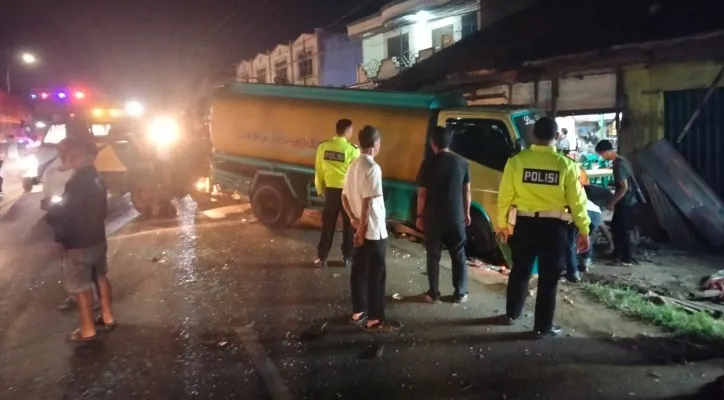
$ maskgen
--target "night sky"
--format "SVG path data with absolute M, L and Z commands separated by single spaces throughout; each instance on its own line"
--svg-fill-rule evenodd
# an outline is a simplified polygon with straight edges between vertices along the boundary
M 36 53 L 43 62 L 33 69 L 14 67 L 13 92 L 26 94 L 30 87 L 53 87 L 72 82 L 100 88 L 111 95 L 121 98 L 135 97 L 154 102 L 166 102 L 196 92 L 202 75 L 233 75 L 233 65 L 242 59 L 253 57 L 256 53 L 296 38 L 301 33 L 321 28 L 343 31 L 346 23 L 375 12 L 389 0 L 76 0 L 4 0 L 0 15 L 0 47 L 7 52 L 26 50 Z M 7 61 L 5 56 L 0 62 L 4 72 Z

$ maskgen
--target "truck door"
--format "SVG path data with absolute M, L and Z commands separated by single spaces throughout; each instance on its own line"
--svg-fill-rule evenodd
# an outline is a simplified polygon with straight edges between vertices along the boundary
M 447 124 L 453 133 L 453 140 L 451 146 L 451 150 L 469 160 L 473 201 L 481 205 L 487 212 L 491 220 L 495 220 L 498 186 L 502 176 L 502 172 L 508 159 L 515 152 L 515 143 L 505 122 L 494 118 L 466 118 L 462 119 L 448 120 Z

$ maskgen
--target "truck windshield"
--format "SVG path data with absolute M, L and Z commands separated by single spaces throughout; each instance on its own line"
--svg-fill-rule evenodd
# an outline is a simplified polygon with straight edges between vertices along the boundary
M 515 144 L 504 122 L 496 119 L 458 119 L 447 121 L 447 127 L 453 131 L 453 140 L 451 146 L 452 151 L 470 160 L 496 170 L 502 171 L 508 159 L 514 152 Z
M 541 111 L 532 111 L 526 113 L 518 114 L 513 116 L 513 122 L 518 131 L 520 143 L 521 147 L 525 147 L 532 142 L 533 127 L 536 121 L 544 115 Z

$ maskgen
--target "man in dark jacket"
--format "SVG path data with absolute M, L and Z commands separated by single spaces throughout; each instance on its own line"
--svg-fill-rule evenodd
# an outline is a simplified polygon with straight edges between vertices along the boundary
M 450 151 L 453 137 L 451 131 L 441 127 L 435 127 L 430 137 L 430 144 L 434 154 L 424 160 L 418 172 L 417 220 L 416 227 L 424 232 L 427 257 L 427 270 L 429 285 L 429 290 L 422 295 L 424 301 L 430 303 L 440 303 L 439 280 L 439 267 L 443 246 L 447 247 L 451 259 L 454 293 L 454 302 L 461 303 L 468 300 L 467 283 L 467 270 L 465 250 L 466 240 L 466 228 L 471 222 L 470 208 L 471 204 L 470 177 L 469 167 L 464 158 Z
M 63 268 L 64 282 L 69 292 L 76 295 L 80 317 L 81 328 L 71 333 L 70 340 L 78 342 L 93 340 L 97 337 L 95 324 L 108 328 L 115 327 L 115 321 L 111 309 L 111 286 L 107 276 L 107 244 L 105 230 L 105 220 L 107 213 L 106 187 L 102 179 L 93 166 L 96 150 L 95 145 L 91 142 L 75 139 L 69 139 L 67 151 L 68 162 L 75 172 L 72 178 L 66 183 L 65 190 L 60 203 L 50 209 L 48 215 L 48 220 L 55 232 L 56 240 L 67 252 L 67 259 Z M 92 312 L 94 283 L 98 283 L 102 316 L 94 322 Z

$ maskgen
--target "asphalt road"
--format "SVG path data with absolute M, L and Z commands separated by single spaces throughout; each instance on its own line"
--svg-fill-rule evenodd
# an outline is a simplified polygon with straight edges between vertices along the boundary
M 27 164 L 21 159 L 19 160 L 11 160 L 5 161 L 0 169 L 0 175 L 3 179 L 2 191 L 3 195 L 0 199 L 0 207 L 10 203 L 19 197 L 23 193 L 22 184 L 22 177 L 24 166 Z
M 531 317 L 516 327 L 487 326 L 485 318 L 499 314 L 504 307 L 504 285 L 474 281 L 470 283 L 471 300 L 463 305 L 427 305 L 408 300 L 425 289 L 424 255 L 416 245 L 397 239 L 390 240 L 387 293 L 403 299 L 389 299 L 389 316 L 405 324 L 399 334 L 371 335 L 349 326 L 348 271 L 341 267 L 323 271 L 312 268 L 317 233 L 302 227 L 273 233 L 256 223 L 246 207 L 235 207 L 236 213 L 197 214 L 192 202 L 181 203 L 177 220 L 140 221 L 124 200 L 115 201 L 108 224 L 110 275 L 114 288 L 115 313 L 120 326 L 95 345 L 75 346 L 65 339 L 76 326 L 76 316 L 55 310 L 66 295 L 60 283 L 60 270 L 38 207 L 38 194 L 26 194 L 0 211 L 0 399 L 532 399 L 658 399 L 683 398 L 721 373 L 721 363 L 712 355 L 666 339 L 655 329 L 624 320 L 616 314 L 576 296 L 575 290 L 567 288 L 558 313 L 571 336 L 547 340 L 532 340 L 521 332 L 530 329 Z M 449 272 L 443 270 L 443 291 L 452 291 Z

